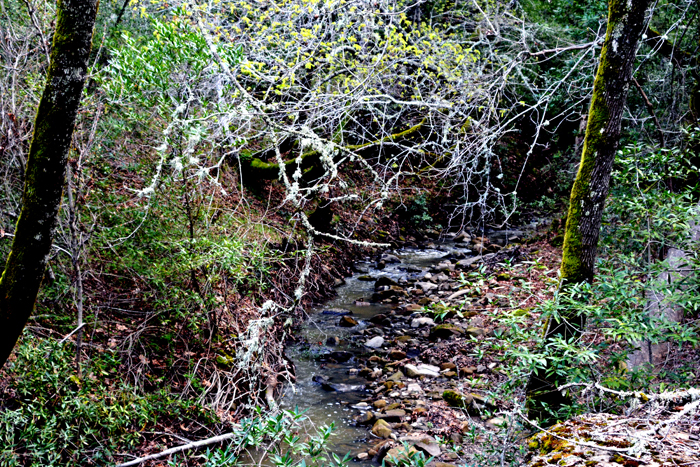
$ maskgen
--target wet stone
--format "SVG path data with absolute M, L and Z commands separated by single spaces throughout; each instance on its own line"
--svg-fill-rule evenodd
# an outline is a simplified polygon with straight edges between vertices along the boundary
M 373 406 L 378 409 L 382 409 L 386 407 L 387 405 L 387 401 L 383 399 L 379 399 L 373 403 Z
M 371 348 L 380 348 L 384 343 L 384 338 L 380 336 L 377 336 L 365 342 L 364 346 Z
M 327 338 L 326 343 L 327 346 L 336 346 L 340 344 L 340 338 L 336 336 L 332 336 Z
M 342 316 L 338 324 L 341 327 L 353 327 L 358 325 L 358 322 L 353 318 L 349 316 Z
M 394 280 L 386 276 L 381 276 L 376 280 L 375 285 L 375 290 L 379 290 L 380 287 L 387 286 L 398 286 L 399 284 Z
M 418 318 L 414 318 L 411 322 L 411 327 L 414 328 L 418 328 L 424 326 L 434 326 L 435 324 L 433 319 L 428 317 L 420 317 Z
M 387 410 L 385 413 L 376 415 L 377 419 L 381 420 L 385 420 L 388 422 L 395 422 L 393 423 L 400 422 L 406 415 L 406 411 L 401 409 L 394 409 L 390 410 Z
M 382 419 L 378 419 L 374 424 L 371 431 L 376 436 L 382 438 L 390 438 L 392 434 L 392 429 L 388 422 Z
M 431 377 L 435 377 L 439 376 L 439 368 L 431 365 L 424 365 L 422 364 L 417 366 L 410 364 L 404 365 L 404 371 L 408 377 L 414 378 L 424 376 Z
M 331 358 L 331 359 L 341 363 L 346 362 L 353 358 L 353 354 L 351 352 L 345 351 L 334 351 L 327 355 Z

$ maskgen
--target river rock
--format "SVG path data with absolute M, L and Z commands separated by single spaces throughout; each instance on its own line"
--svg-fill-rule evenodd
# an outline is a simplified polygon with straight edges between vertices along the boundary
M 456 269 L 468 269 L 472 267 L 472 265 L 482 260 L 484 258 L 483 257 L 479 255 L 469 258 L 458 261 L 455 265 Z
M 376 291 L 377 290 L 383 286 L 398 286 L 399 284 L 394 280 L 387 276 L 380 276 L 376 281 L 374 286 Z
M 365 342 L 364 346 L 371 348 L 375 348 L 373 349 L 380 348 L 384 343 L 384 338 L 381 336 L 377 336 Z
M 367 411 L 362 413 L 355 417 L 354 418 L 355 423 L 362 425 L 367 425 L 371 424 L 375 422 L 375 418 L 374 414 L 370 411 Z
M 382 414 L 375 414 L 376 418 L 379 419 L 385 420 L 388 422 L 392 422 L 397 423 L 401 421 L 406 415 L 405 411 L 401 409 L 391 409 Z
M 368 320 L 370 322 L 377 325 L 384 326 L 390 326 L 391 322 L 390 318 L 386 315 L 382 313 L 381 313 L 374 316 Z
M 411 326 L 412 328 L 416 328 L 427 325 L 433 327 L 431 326 L 435 326 L 435 323 L 433 319 L 428 317 L 420 317 L 418 318 L 414 318 L 411 322 Z
M 387 378 L 387 381 L 398 382 L 403 378 L 403 374 L 401 371 L 397 371 Z
M 472 336 L 476 337 L 485 335 L 486 333 L 485 329 L 474 327 L 468 327 L 465 331 L 465 332 L 468 336 Z
M 335 346 L 339 345 L 340 341 L 340 338 L 336 336 L 331 336 L 327 338 L 326 343 L 327 346 Z
M 371 302 L 380 302 L 383 300 L 399 296 L 406 296 L 407 294 L 405 290 L 400 286 L 383 286 L 372 295 Z
M 458 391 L 452 390 L 447 390 L 443 392 L 442 397 L 449 406 L 460 408 L 467 408 L 471 405 L 473 401 L 473 397 L 468 394 L 464 394 Z
M 390 438 L 392 434 L 392 430 L 390 424 L 386 421 L 382 419 L 378 419 L 374 424 L 371 431 L 375 436 L 382 438 Z
M 388 450 L 383 460 L 384 464 L 389 467 L 394 467 L 400 465 L 411 465 L 410 460 L 417 452 L 416 448 L 412 446 L 407 447 L 403 445 Z
M 422 395 L 425 393 L 424 392 L 421 386 L 417 383 L 412 383 L 407 385 L 406 392 L 410 395 Z
M 339 321 L 338 325 L 341 327 L 353 327 L 358 325 L 359 323 L 353 318 L 349 316 L 342 316 Z
M 362 281 L 371 282 L 369 281 L 374 281 L 377 279 L 373 276 L 369 275 L 361 275 L 357 277 L 357 280 Z
M 421 364 L 417 366 L 410 364 L 406 364 L 404 367 L 404 371 L 408 377 L 416 378 L 421 376 L 434 377 L 438 377 L 440 369 L 437 367 L 430 365 Z
M 433 267 L 433 270 L 439 272 L 451 272 L 455 270 L 455 265 L 448 261 L 444 261 L 439 263 Z
M 462 231 L 458 233 L 457 233 L 453 239 L 454 242 L 463 242 L 467 243 L 471 241 L 471 236 L 468 232 Z
M 446 323 L 435 326 L 431 329 L 430 334 L 430 338 L 434 340 L 439 338 L 443 340 L 456 335 L 460 335 L 464 333 L 464 329 L 460 327 L 453 324 Z
M 392 349 L 389 353 L 388 355 L 389 359 L 394 360 L 401 360 L 406 358 L 406 353 L 400 350 L 396 349 Z
M 435 284 L 431 282 L 416 282 L 414 287 L 417 287 L 421 289 L 424 293 L 426 293 L 438 288 L 439 287 Z
M 319 384 L 323 384 L 328 382 L 329 378 L 328 376 L 322 375 L 313 375 L 312 377 L 312 381 Z
M 380 261 L 382 261 L 386 263 L 387 264 L 396 263 L 400 263 L 401 261 L 399 257 L 395 255 L 386 253 L 385 253 L 381 255 Z
M 409 434 L 400 438 L 399 440 L 413 446 L 419 450 L 424 452 L 428 457 L 436 457 L 441 456 L 442 452 L 438 443 L 435 439 L 427 435 L 411 435 Z
M 345 351 L 335 351 L 328 354 L 328 358 L 329 357 L 337 362 L 342 363 L 346 362 L 353 358 L 353 354 L 351 352 Z

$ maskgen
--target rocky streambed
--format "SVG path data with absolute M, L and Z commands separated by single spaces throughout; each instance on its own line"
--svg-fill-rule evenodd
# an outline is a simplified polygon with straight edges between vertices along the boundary
M 530 258 L 537 245 L 522 245 L 523 239 L 535 232 L 535 225 L 524 230 L 495 232 L 487 236 L 473 236 L 465 232 L 452 236 L 442 243 L 429 243 L 416 247 L 388 251 L 356 263 L 357 273 L 338 289 L 338 297 L 311 312 L 299 343 L 289 348 L 288 355 L 296 364 L 297 382 L 288 388 L 281 402 L 283 407 L 304 409 L 315 424 L 336 423 L 332 449 L 341 454 L 350 452 L 357 463 L 378 462 L 404 456 L 406 450 L 433 457 L 435 466 L 461 463 L 468 454 L 464 441 L 465 436 L 477 443 L 485 439 L 474 428 L 497 430 L 508 422 L 498 416 L 499 402 L 487 399 L 485 389 L 506 379 L 499 355 L 482 355 L 477 350 L 479 343 L 503 332 L 493 311 L 500 307 L 513 308 L 513 299 L 522 300 L 523 292 L 517 281 L 527 280 L 530 273 L 516 265 Z M 555 269 L 543 265 L 538 274 L 556 274 Z

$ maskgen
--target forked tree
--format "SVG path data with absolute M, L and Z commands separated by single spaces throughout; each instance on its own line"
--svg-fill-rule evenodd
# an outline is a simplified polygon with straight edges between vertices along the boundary
M 571 194 L 566 224 L 561 269 L 561 285 L 563 290 L 582 283 L 592 282 L 602 216 L 615 155 L 618 148 L 622 118 L 639 40 L 646 23 L 644 18 L 650 0 L 609 0 L 607 29 L 595 78 L 581 160 Z M 557 389 L 564 381 L 564 376 L 556 371 L 554 360 L 559 357 L 555 354 L 550 356 L 545 368 L 540 368 L 531 374 L 526 390 L 531 418 L 541 418 L 546 414 L 545 407 L 555 412 L 568 402 L 568 398 Z M 545 345 L 551 345 L 560 338 L 569 341 L 578 338 L 586 322 L 586 315 L 573 307 L 563 311 L 558 319 L 550 318 L 545 326 Z
M 53 230 L 55 226 L 63 189 L 68 155 L 75 121 L 87 73 L 87 65 L 90 52 L 97 9 L 98 0 L 58 0 L 57 17 L 45 87 L 38 107 L 25 175 L 21 212 L 15 228 L 13 241 L 0 282 L 0 367 L 4 365 L 11 353 L 33 309 L 51 248 Z

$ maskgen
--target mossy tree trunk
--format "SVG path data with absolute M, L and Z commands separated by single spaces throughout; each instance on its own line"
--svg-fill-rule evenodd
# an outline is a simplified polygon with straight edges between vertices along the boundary
M 645 14 L 650 0 L 610 0 L 609 5 L 607 30 L 595 79 L 580 165 L 571 193 L 564 240 L 561 270 L 561 279 L 563 288 L 593 280 L 597 246 L 602 216 L 615 154 L 618 147 L 622 118 L 639 40 L 645 24 Z M 564 382 L 562 376 L 552 372 L 555 354 L 547 364 L 550 371 L 543 369 L 533 372 L 527 386 L 528 406 L 532 418 L 543 418 L 543 404 L 556 411 L 569 401 L 556 388 Z M 586 316 L 574 308 L 563 312 L 560 320 L 550 319 L 545 328 L 545 341 L 547 345 L 559 337 L 568 340 L 578 337 L 585 324 Z
M 87 74 L 87 67 L 97 9 L 97 0 L 58 0 L 57 18 L 45 87 L 37 112 L 26 170 L 22 209 L 15 228 L 13 244 L 0 281 L 0 321 L 2 328 L 0 339 L 0 367 L 5 364 L 33 309 L 51 247 L 52 237 L 60 204 L 65 176 L 67 157 L 70 146 L 74 124 Z

